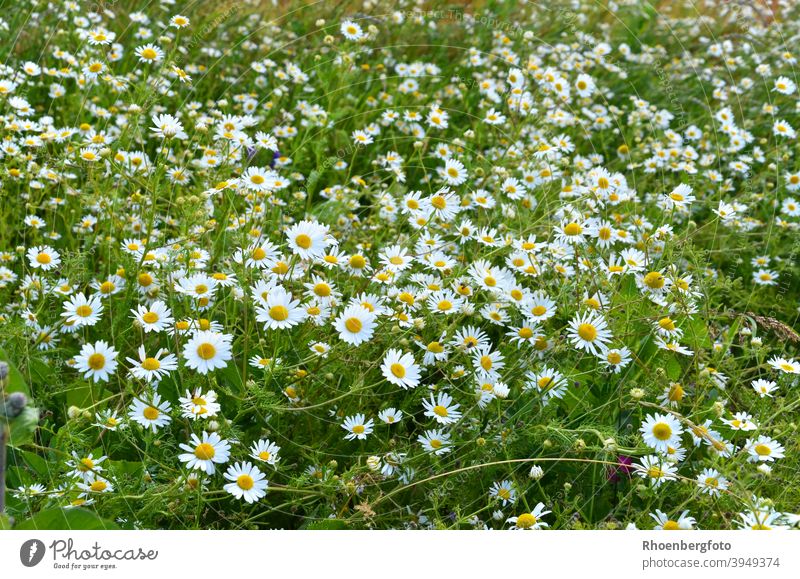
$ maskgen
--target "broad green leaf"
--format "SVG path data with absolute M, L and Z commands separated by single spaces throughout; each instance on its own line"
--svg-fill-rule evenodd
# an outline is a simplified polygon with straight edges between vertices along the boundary
M 3 361 L 7 363 L 9 367 L 8 383 L 6 387 L 6 393 L 17 392 L 21 392 L 30 397 L 30 390 L 26 381 L 21 373 L 12 362 L 4 350 L 0 347 L 0 361 Z
M 18 523 L 14 528 L 20 530 L 99 530 L 103 529 L 112 530 L 120 528 L 114 522 L 102 519 L 95 512 L 81 508 L 53 508 L 41 511 L 32 517 Z

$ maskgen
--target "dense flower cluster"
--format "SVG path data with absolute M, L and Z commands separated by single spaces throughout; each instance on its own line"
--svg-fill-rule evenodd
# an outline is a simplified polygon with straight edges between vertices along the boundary
M 642 21 L 640 37 L 627 40 L 616 19 L 587 1 L 544 18 L 541 6 L 523 2 L 492 18 L 430 10 L 411 2 L 367 3 L 345 18 L 305 12 L 271 21 L 272 3 L 221 5 L 214 14 L 161 2 L 88 11 L 86 2 L 29 2 L 38 9 L 27 23 L 1 21 L 7 40 L 26 30 L 0 66 L 0 96 L 3 230 L 0 234 L 0 327 L 4 356 L 16 366 L 13 388 L 26 390 L 42 413 L 36 431 L 12 443 L 9 509 L 22 519 L 55 507 L 87 509 L 122 526 L 231 528 L 265 526 L 576 528 L 779 528 L 797 525 L 798 399 L 797 274 L 800 219 L 800 167 L 796 155 L 800 111 L 790 39 L 798 25 L 772 23 L 753 10 L 684 17 L 679 1 L 663 14 L 648 14 L 638 2 L 618 7 L 621 21 Z

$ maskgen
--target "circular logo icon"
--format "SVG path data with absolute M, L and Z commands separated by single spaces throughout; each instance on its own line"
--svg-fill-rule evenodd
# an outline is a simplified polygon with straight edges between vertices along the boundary
M 34 567 L 42 561 L 46 551 L 44 543 L 40 540 L 36 539 L 30 539 L 23 543 L 20 549 L 20 559 L 23 565 L 27 567 Z

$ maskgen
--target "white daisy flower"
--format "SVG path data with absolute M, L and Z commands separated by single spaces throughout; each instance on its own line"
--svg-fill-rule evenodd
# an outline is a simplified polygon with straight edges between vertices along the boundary
M 224 368 L 232 357 L 231 344 L 232 337 L 226 334 L 209 331 L 198 331 L 185 345 L 183 351 L 186 366 L 201 374 L 205 374 L 216 369 Z
M 401 387 L 402 389 L 414 388 L 420 384 L 420 368 L 416 363 L 411 353 L 404 353 L 398 349 L 391 349 L 386 352 L 381 368 L 384 377 L 391 383 Z
M 75 369 L 82 373 L 86 379 L 91 379 L 95 382 L 107 382 L 110 376 L 115 372 L 117 365 L 116 359 L 118 352 L 106 342 L 101 340 L 91 344 L 85 344 L 81 349 L 80 354 L 75 357 Z
M 186 463 L 187 468 L 201 470 L 210 475 L 214 474 L 216 464 L 223 464 L 228 461 L 230 454 L 230 443 L 222 438 L 215 432 L 210 433 L 203 431 L 202 438 L 193 433 L 191 436 L 191 445 L 180 443 L 179 447 L 187 452 L 178 455 L 179 461 Z
M 268 486 L 268 482 L 265 475 L 256 467 L 249 462 L 238 462 L 230 466 L 224 474 L 224 478 L 232 482 L 224 485 L 223 489 L 238 499 L 244 499 L 247 503 L 251 504 L 256 502 L 265 496 Z

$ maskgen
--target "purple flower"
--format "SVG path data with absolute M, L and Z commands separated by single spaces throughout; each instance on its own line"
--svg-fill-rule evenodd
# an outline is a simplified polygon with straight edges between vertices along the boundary
M 280 152 L 276 150 L 273 154 L 273 158 L 271 162 L 270 163 L 270 168 L 274 168 L 276 161 L 282 156 Z
M 632 464 L 633 462 L 632 458 L 624 455 L 619 455 L 617 458 L 617 464 L 613 466 L 608 466 L 607 471 L 607 477 L 609 481 L 615 483 L 619 481 L 619 475 L 622 474 L 629 476 L 633 470 Z

